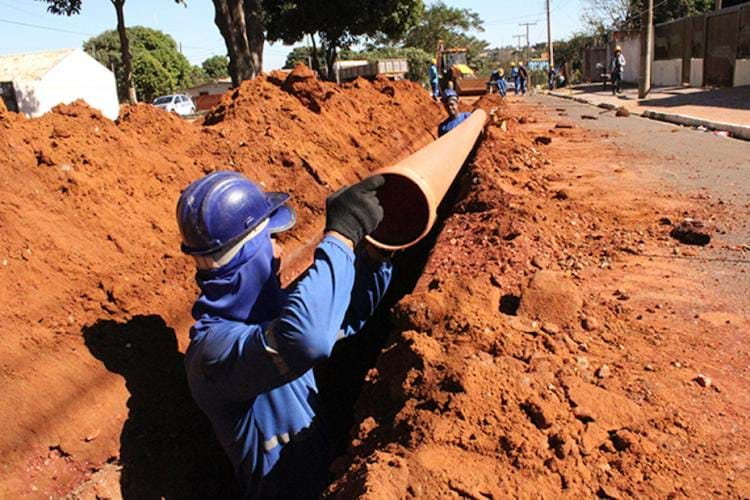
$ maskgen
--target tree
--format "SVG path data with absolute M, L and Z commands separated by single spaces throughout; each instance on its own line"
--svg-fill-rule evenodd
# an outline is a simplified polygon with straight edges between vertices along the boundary
M 283 69 L 293 69 L 297 64 L 302 63 L 314 69 L 325 66 L 325 61 L 319 51 L 313 51 L 313 48 L 309 46 L 298 46 L 293 48 L 291 52 L 287 56 Z M 312 59 L 317 57 L 317 61 Z
M 178 89 L 188 87 L 205 79 L 202 70 L 191 65 L 179 51 L 175 42 L 170 36 L 150 28 L 136 26 L 125 30 L 132 53 L 133 83 L 142 99 L 149 101 L 159 95 L 173 92 Z M 110 30 L 86 41 L 83 46 L 84 50 L 108 68 L 113 68 L 119 82 L 118 93 L 122 98 L 128 95 L 128 88 L 124 77 L 125 69 L 121 56 L 120 36 L 114 31 Z
M 349 47 L 364 36 L 374 36 L 381 32 L 384 36 L 399 37 L 416 21 L 423 8 L 421 0 L 282 0 L 278 1 L 266 0 L 265 4 L 268 23 L 267 39 L 276 41 L 280 40 L 288 44 L 294 44 L 308 35 L 314 45 L 315 35 L 319 37 L 325 57 L 329 79 L 333 74 L 333 65 L 340 49 Z
M 206 76 L 210 79 L 217 79 L 229 77 L 229 71 L 228 66 L 229 62 L 227 57 L 222 55 L 215 55 L 208 58 L 201 64 L 201 66 Z
M 126 33 L 124 18 L 124 8 L 125 0 L 110 0 L 116 10 L 117 22 L 117 29 L 121 50 L 121 59 L 123 67 L 123 74 L 125 81 L 125 85 L 127 89 L 128 99 L 131 104 L 135 104 L 137 100 L 133 76 L 129 43 Z M 82 0 L 38 0 L 48 4 L 47 10 L 53 14 L 70 16 L 75 14 L 79 14 L 82 6 Z M 175 0 L 180 4 L 184 0 Z
M 641 29 L 641 20 L 646 9 L 645 0 L 586 0 L 587 8 L 583 8 L 582 21 L 588 26 L 590 34 L 603 35 L 610 31 L 636 31 Z M 690 16 L 710 11 L 714 8 L 715 0 L 662 0 L 654 3 L 654 23 L 658 24 L 683 17 Z
M 481 54 L 487 49 L 488 43 L 469 34 L 470 31 L 483 32 L 483 22 L 477 13 L 468 9 L 463 9 L 447 6 L 442 1 L 438 1 L 423 11 L 414 25 L 400 36 L 395 37 L 380 35 L 376 40 L 383 44 L 418 48 L 433 55 L 436 50 L 438 40 L 444 40 L 446 48 L 457 48 L 462 47 L 467 49 L 467 57 L 470 64 L 475 67 L 481 66 Z
M 238 86 L 243 80 L 253 78 L 262 72 L 263 53 L 265 25 L 264 20 L 265 14 L 263 9 L 262 0 L 213 0 L 215 11 L 215 22 L 225 42 L 229 59 L 229 71 L 234 87 Z

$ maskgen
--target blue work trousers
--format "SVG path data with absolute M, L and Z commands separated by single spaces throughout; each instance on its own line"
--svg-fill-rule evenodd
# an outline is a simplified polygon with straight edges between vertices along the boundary
M 505 97 L 507 93 L 507 85 L 505 80 L 501 78 L 497 82 L 498 91 L 502 97 Z

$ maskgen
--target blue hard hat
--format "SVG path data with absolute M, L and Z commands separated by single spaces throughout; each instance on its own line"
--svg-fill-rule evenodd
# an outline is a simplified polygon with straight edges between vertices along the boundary
M 177 220 L 183 241 L 181 247 L 183 252 L 193 255 L 210 254 L 241 239 L 265 220 L 269 219 L 269 231 L 273 233 L 283 231 L 292 227 L 297 220 L 293 210 L 285 204 L 289 198 L 289 194 L 274 192 L 264 193 L 251 181 L 237 172 L 219 171 L 208 175 L 190 184 L 182 193 L 177 205 Z
M 447 102 L 449 99 L 454 98 L 458 99 L 458 95 L 455 90 L 451 89 L 446 89 L 444 92 L 443 90 L 442 99 L 443 102 Z

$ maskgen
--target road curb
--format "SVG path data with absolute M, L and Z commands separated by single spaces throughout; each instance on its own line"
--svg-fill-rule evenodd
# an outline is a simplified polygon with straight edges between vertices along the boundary
M 729 132 L 733 137 L 745 140 L 750 141 L 750 126 L 746 126 L 700 119 L 684 115 L 668 113 L 664 113 L 651 110 L 645 110 L 640 115 L 642 117 L 689 127 L 703 127 L 710 130 Z M 562 94 L 557 92 L 548 92 L 549 95 L 560 98 L 571 100 L 580 103 L 595 106 L 603 109 L 616 110 L 617 106 L 604 102 L 597 103 L 585 98 Z

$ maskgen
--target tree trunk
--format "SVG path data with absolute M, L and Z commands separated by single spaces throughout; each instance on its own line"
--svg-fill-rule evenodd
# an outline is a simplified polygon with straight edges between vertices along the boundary
M 336 62 L 337 54 L 337 48 L 334 43 L 330 41 L 326 43 L 326 51 L 325 49 L 326 57 L 327 74 L 326 76 L 327 80 L 331 81 L 335 81 L 335 77 L 334 64 Z
M 262 54 L 265 34 L 261 19 L 261 0 L 213 0 L 215 8 L 215 23 L 224 39 L 229 57 L 229 72 L 232 79 L 233 87 L 239 86 L 242 81 L 253 78 L 262 71 Z
M 253 69 L 253 77 L 260 75 L 263 69 L 263 51 L 265 39 L 265 27 L 262 20 L 263 14 L 262 0 L 245 0 L 246 37 L 248 41 L 249 55 Z
M 310 33 L 311 47 L 311 58 L 312 68 L 320 77 L 321 70 L 318 57 L 318 52 L 314 36 L 314 34 Z
M 132 106 L 137 103 L 137 99 L 132 70 L 131 57 L 124 19 L 124 6 L 125 0 L 110 0 L 115 7 L 117 18 L 117 27 L 121 48 L 121 54 L 125 75 L 125 84 L 127 89 L 129 102 Z

